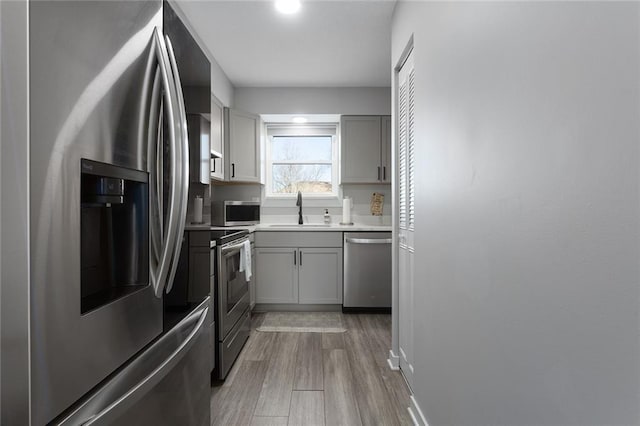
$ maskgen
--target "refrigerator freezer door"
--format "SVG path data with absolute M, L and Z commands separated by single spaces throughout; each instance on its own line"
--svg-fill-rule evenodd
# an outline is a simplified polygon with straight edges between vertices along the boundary
M 203 303 L 171 330 L 135 359 L 105 384 L 94 392 L 71 413 L 54 424 L 63 425 L 147 425 L 162 426 L 183 425 L 206 426 L 210 425 L 210 378 L 208 374 L 210 346 L 209 323 L 210 323 L 209 302 L 208 297 Z

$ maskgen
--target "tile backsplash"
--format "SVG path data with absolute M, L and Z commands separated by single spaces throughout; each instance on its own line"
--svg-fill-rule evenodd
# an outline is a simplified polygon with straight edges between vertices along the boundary
M 201 183 L 190 183 L 189 188 L 186 221 L 187 226 L 193 222 L 193 218 L 194 200 L 197 195 L 203 197 L 203 222 L 210 224 L 211 222 L 211 190 L 212 186 L 200 184 Z
M 391 185 L 368 185 L 364 184 L 350 185 L 345 184 L 341 187 L 342 197 L 351 197 L 353 201 L 352 214 L 352 220 L 357 223 L 371 225 L 391 225 Z M 261 208 L 261 223 L 296 223 L 298 219 L 297 213 L 298 209 L 295 205 L 295 199 L 291 199 L 290 206 L 288 200 L 275 203 L 269 201 L 265 203 L 261 184 L 235 184 L 221 185 L 211 185 L 211 194 L 210 199 L 214 201 L 230 200 L 253 201 L 261 201 L 263 204 Z M 303 215 L 306 223 L 322 223 L 325 209 L 328 209 L 332 219 L 332 223 L 339 223 L 342 218 L 342 207 L 341 200 L 318 200 L 304 199 L 303 193 Z M 370 205 L 371 197 L 374 192 L 384 194 L 383 216 L 372 216 L 370 212 Z M 203 217 L 210 218 L 210 207 L 206 209 L 208 216 L 203 213 Z M 205 204 L 209 204 L 206 197 Z

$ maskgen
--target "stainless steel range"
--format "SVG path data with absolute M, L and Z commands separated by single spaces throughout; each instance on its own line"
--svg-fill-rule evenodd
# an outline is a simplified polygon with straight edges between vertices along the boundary
M 247 281 L 245 272 L 241 270 L 240 263 L 241 251 L 248 246 L 248 231 L 212 231 L 211 239 L 216 241 L 216 282 L 214 306 L 216 313 L 217 322 L 216 339 L 217 343 L 216 366 L 216 374 L 219 379 L 224 379 L 227 375 L 248 337 L 250 332 L 249 281 Z

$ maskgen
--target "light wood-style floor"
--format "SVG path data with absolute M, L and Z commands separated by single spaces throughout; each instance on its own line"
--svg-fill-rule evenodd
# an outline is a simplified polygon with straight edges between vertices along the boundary
M 255 331 L 264 317 L 255 313 L 252 333 L 226 381 L 214 384 L 212 400 L 212 425 L 232 426 L 301 425 L 307 426 L 328 425 L 413 425 L 408 413 L 409 391 L 399 371 L 389 370 L 387 359 L 391 337 L 391 315 L 344 314 L 344 323 L 348 330 L 344 333 L 268 333 Z

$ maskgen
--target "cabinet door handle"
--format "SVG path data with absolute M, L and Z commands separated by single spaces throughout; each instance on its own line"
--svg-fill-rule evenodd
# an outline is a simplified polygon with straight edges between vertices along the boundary
M 303 264 L 302 259 L 302 251 L 300 251 L 300 266 L 304 265 Z
M 216 170 L 215 168 L 216 160 L 214 157 L 213 162 L 213 172 L 214 174 Z
M 235 176 L 235 163 L 232 163 L 232 178 L 236 177 Z
M 386 166 L 383 166 L 383 181 L 386 181 Z
M 381 179 L 381 168 L 379 165 L 377 168 L 377 180 L 380 181 Z
M 294 251 L 293 254 L 294 254 L 293 258 L 294 262 L 294 265 L 298 264 L 296 262 L 296 256 L 297 258 L 296 253 L 296 251 Z

